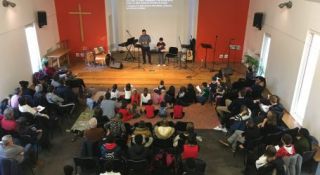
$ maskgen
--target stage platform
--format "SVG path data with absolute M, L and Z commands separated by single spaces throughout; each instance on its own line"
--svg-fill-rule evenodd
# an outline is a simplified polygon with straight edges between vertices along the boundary
M 122 61 L 123 65 L 123 69 L 113 69 L 106 66 L 99 66 L 101 65 L 91 66 L 85 65 L 84 59 L 71 62 L 71 71 L 79 77 L 83 79 L 88 87 L 103 88 L 110 88 L 114 84 L 118 84 L 118 87 L 122 89 L 126 83 L 130 83 L 137 88 L 145 88 L 143 87 L 152 88 L 157 87 L 160 80 L 164 80 L 167 87 L 173 84 L 177 89 L 181 86 L 186 86 L 189 82 L 195 85 L 199 85 L 203 82 L 210 82 L 213 75 L 216 74 L 219 69 L 227 67 L 225 63 L 219 63 L 214 65 L 215 72 L 209 72 L 212 67 L 212 63 L 207 63 L 207 68 L 205 68 L 199 63 L 188 63 L 186 69 L 184 64 L 180 65 L 179 63 L 170 62 L 167 66 L 157 66 L 158 62 L 158 54 L 152 54 L 152 65 L 148 64 L 141 64 L 139 69 L 137 60 L 133 61 Z M 241 63 L 235 63 L 231 64 L 234 70 L 232 78 L 234 80 L 244 76 L 245 68 Z M 118 53 L 113 55 L 119 61 L 125 57 L 125 53 Z

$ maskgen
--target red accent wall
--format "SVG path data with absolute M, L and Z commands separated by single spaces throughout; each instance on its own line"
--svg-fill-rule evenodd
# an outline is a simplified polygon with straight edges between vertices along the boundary
M 72 53 L 81 51 L 83 47 L 87 47 L 91 49 L 98 46 L 103 46 L 107 51 L 107 40 L 106 19 L 105 4 L 104 0 L 55 0 L 56 11 L 60 38 L 60 40 L 69 40 L 69 47 Z M 79 15 L 70 15 L 69 12 L 78 11 L 78 4 L 80 3 L 82 11 L 89 12 L 93 14 L 87 15 L 83 15 L 84 42 L 81 41 Z
M 197 48 L 196 60 L 199 61 L 205 58 L 205 50 L 200 45 L 200 43 L 209 43 L 214 45 L 216 36 L 218 36 L 215 56 L 214 61 L 221 61 L 223 60 L 218 58 L 220 54 L 228 54 L 229 51 L 228 46 L 231 39 L 235 39 L 230 43 L 237 44 L 241 46 L 241 50 L 235 51 L 231 51 L 229 56 L 230 61 L 237 62 L 241 61 L 243 51 L 243 47 L 249 4 L 249 0 L 199 0 L 198 20 L 197 39 L 196 50 Z M 207 62 L 211 62 L 213 59 L 213 50 L 208 50 Z

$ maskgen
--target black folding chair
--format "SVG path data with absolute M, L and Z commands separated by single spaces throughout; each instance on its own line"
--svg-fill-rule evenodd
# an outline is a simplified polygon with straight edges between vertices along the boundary
M 178 59 L 178 48 L 176 47 L 171 47 L 170 46 L 169 51 L 165 56 L 166 59 L 167 57 L 168 63 L 169 65 L 169 58 L 176 58 L 177 59 L 176 62 Z
M 146 159 L 138 160 L 133 160 L 129 159 L 126 161 L 127 169 L 127 174 L 130 175 L 138 175 L 136 174 L 143 175 L 147 175 L 148 173 L 148 161 Z

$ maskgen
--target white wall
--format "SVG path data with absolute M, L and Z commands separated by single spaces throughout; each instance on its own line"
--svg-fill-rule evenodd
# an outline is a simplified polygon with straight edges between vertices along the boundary
M 320 3 L 304 0 L 300 0 L 292 1 L 293 5 L 292 9 L 278 8 L 279 3 L 283 2 L 283 0 L 270 0 L 266 1 L 256 0 L 251 0 L 249 10 L 248 18 L 245 41 L 245 50 L 250 50 L 256 53 L 260 53 L 261 46 L 264 33 L 269 33 L 271 36 L 271 44 L 266 73 L 267 83 L 268 88 L 275 94 L 279 95 L 284 106 L 290 111 L 294 91 L 300 64 L 305 41 L 308 30 L 312 30 L 320 32 L 320 18 L 319 14 L 320 8 Z M 305 118 L 303 122 L 303 126 L 308 128 L 320 140 L 320 132 L 316 132 L 320 125 L 320 110 L 317 109 L 317 104 L 320 104 L 320 93 L 319 89 L 320 71 L 320 62 L 318 64 L 312 87 L 311 95 L 309 99 L 308 106 Z M 265 15 L 263 27 L 261 31 L 260 31 L 253 27 L 252 27 L 254 12 L 263 12 Z
M 166 8 L 149 8 L 142 10 L 126 10 L 126 0 L 106 0 L 111 2 L 105 4 L 111 4 L 108 11 L 113 15 L 112 19 L 114 20 L 113 24 L 113 36 L 109 37 L 113 39 L 112 43 L 109 44 L 114 48 L 118 44 L 126 41 L 130 37 L 125 30 L 129 30 L 132 36 L 139 38 L 142 29 L 146 29 L 148 34 L 151 36 L 151 48 L 154 48 L 160 37 L 163 37 L 165 42 L 166 42 L 167 46 L 180 46 L 179 35 L 183 44 L 189 44 L 190 35 L 195 36 L 196 32 L 197 18 L 197 12 L 198 0 L 173 0 L 172 7 Z
M 18 81 L 23 80 L 27 80 L 31 81 L 32 70 L 27 47 L 27 43 L 24 29 L 26 25 L 30 24 L 36 21 L 36 11 L 43 10 L 47 12 L 47 20 L 48 26 L 41 29 L 37 28 L 38 41 L 40 46 L 40 52 L 43 56 L 49 48 L 55 46 L 55 44 L 59 39 L 55 11 L 54 0 L 32 0 L 34 1 L 26 0 L 15 0 L 16 6 L 15 8 L 7 8 L 0 6 L 0 14 L 1 18 L 0 23 L 0 76 L 1 74 L 0 83 L 0 99 L 4 98 L 10 93 L 12 93 L 14 88 L 18 86 Z

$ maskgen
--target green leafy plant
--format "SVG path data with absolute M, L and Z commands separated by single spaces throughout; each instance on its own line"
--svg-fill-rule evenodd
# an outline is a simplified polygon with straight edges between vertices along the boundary
M 259 58 L 256 58 L 250 55 L 246 54 L 243 56 L 245 57 L 244 62 L 247 66 L 251 66 L 253 70 L 255 73 L 260 72 L 258 73 L 263 73 L 263 69 L 262 68 L 259 64 Z

